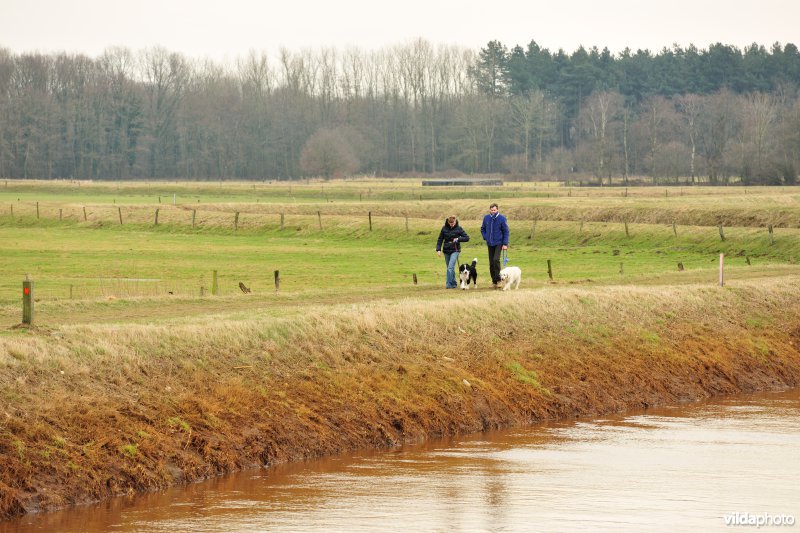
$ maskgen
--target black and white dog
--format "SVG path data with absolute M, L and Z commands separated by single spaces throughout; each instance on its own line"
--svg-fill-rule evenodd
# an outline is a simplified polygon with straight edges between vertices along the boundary
M 477 288 L 477 271 L 476 267 L 477 263 L 477 258 L 474 258 L 471 264 L 461 264 L 459 268 L 460 288 L 464 290 L 468 289 L 471 281 L 475 288 Z

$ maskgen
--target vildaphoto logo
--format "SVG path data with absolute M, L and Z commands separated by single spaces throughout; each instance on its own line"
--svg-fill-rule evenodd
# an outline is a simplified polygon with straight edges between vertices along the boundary
M 734 512 L 724 516 L 725 526 L 754 526 L 757 528 L 771 526 L 795 526 L 795 516 L 788 514 L 773 514 L 765 512 L 760 514 L 745 512 Z

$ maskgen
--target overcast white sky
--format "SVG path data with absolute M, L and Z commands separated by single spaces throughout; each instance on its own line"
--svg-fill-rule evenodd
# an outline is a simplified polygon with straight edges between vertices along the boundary
M 489 0 L 402 0 L 394 3 L 377 0 L 129 0 L 0 0 L 0 46 L 15 52 L 81 52 L 95 57 L 109 46 L 121 45 L 136 50 L 157 45 L 193 58 L 211 58 L 225 63 L 254 50 L 275 54 L 281 46 L 294 50 L 332 46 L 342 50 L 350 45 L 368 50 L 404 43 L 421 36 L 435 44 L 454 44 L 478 50 L 491 40 L 498 40 L 510 48 L 535 40 L 543 47 L 573 52 L 579 45 L 607 47 L 615 54 L 626 48 L 647 48 L 654 52 L 676 43 L 686 47 L 690 42 L 703 49 L 716 42 L 742 47 L 754 42 L 768 46 L 775 42 L 800 44 L 800 0 L 557 0 L 512 0 L 493 2 Z

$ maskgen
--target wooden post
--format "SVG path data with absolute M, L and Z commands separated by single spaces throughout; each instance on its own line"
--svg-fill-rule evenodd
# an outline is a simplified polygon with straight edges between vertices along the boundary
M 121 212 L 121 207 L 118 207 L 119 222 L 121 226 L 122 224 L 123 226 L 123 220 Z
M 553 280 L 553 275 L 551 261 L 550 259 L 547 259 L 547 264 L 548 276 L 551 281 Z
M 722 224 L 719 224 L 718 229 L 719 229 L 719 233 L 721 240 L 721 241 L 725 241 L 725 237 L 724 233 L 723 226 Z
M 23 282 L 23 315 L 22 322 L 23 324 L 32 325 L 34 316 L 34 287 L 33 282 L 27 274 L 26 278 Z
M 750 266 L 751 266 L 751 262 L 749 258 L 749 256 L 745 256 L 745 260 L 747 265 Z
M 673 232 L 675 237 L 677 237 L 677 233 L 676 224 L 674 220 L 672 222 L 672 226 Z
M 83 208 L 84 221 L 87 221 L 87 215 L 85 205 Z
M 412 274 L 413 284 L 416 285 L 418 284 L 418 281 L 417 274 L 415 273 Z
M 323 229 L 321 219 L 321 213 L 322 212 L 318 211 L 318 217 L 319 229 L 321 230 Z
M 275 270 L 274 273 L 275 292 L 278 293 L 280 288 L 280 277 L 279 270 Z
M 771 225 L 768 225 L 768 229 L 770 240 L 770 244 L 774 244 L 774 240 L 773 225 L 769 224 Z
M 157 226 L 158 224 L 158 222 L 159 208 L 156 208 L 155 212 L 154 221 L 154 225 Z
M 684 266 L 682 262 L 679 262 L 677 265 L 678 271 L 682 272 L 683 271 L 685 270 Z
M 624 265 L 621 261 L 620 263 L 619 274 L 622 275 L 624 275 Z
M 537 226 L 538 219 L 534 219 L 532 226 L 531 231 L 528 238 L 530 239 L 528 240 L 533 240 L 535 236 L 536 224 Z
M 196 209 L 193 209 L 192 212 L 192 229 L 195 229 L 196 225 Z
M 212 279 L 211 295 L 217 295 L 218 293 L 218 272 L 217 270 L 213 270 Z
M 161 197 L 159 194 L 158 199 L 158 203 L 161 204 Z
M 624 226 L 626 237 L 630 237 L 629 232 L 628 224 L 626 220 L 624 223 Z
M 579 234 L 583 233 L 582 232 L 584 222 L 583 220 L 580 221 Z
M 372 220 L 371 211 L 368 212 L 369 227 L 369 231 L 372 231 Z
M 13 204 L 10 204 L 10 215 L 13 220 L 14 213 L 13 212 Z
M 281 213 L 280 216 L 280 230 L 283 230 L 284 228 L 284 213 Z
M 240 213 L 237 211 L 236 213 L 235 211 L 234 228 L 236 232 L 238 229 L 238 225 L 239 217 Z
M 40 217 L 39 206 L 39 202 L 37 200 L 36 205 L 36 209 L 37 221 Z
M 719 259 L 719 286 L 722 287 L 724 286 L 724 255 L 725 254 L 721 253 Z
M 63 217 L 63 209 L 61 208 L 59 208 L 59 221 L 62 221 Z
M 407 234 L 409 230 L 408 218 L 408 215 L 405 215 L 405 228 Z

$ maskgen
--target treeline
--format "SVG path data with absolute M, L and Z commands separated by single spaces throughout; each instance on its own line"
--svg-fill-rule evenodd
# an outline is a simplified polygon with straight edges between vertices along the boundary
M 470 173 L 507 172 L 522 180 L 529 177 L 584 178 L 596 182 L 645 176 L 661 182 L 695 180 L 724 184 L 734 178 L 745 183 L 793 184 L 800 164 L 800 53 L 794 44 L 738 48 L 717 43 L 706 50 L 675 47 L 658 52 L 626 50 L 617 55 L 598 49 L 550 52 L 534 43 L 509 49 L 495 40 L 479 51 L 418 41 L 370 52 L 357 49 L 281 50 L 275 58 L 256 51 L 230 65 L 193 60 L 157 47 L 136 52 L 113 47 L 97 58 L 71 54 L 15 54 L 0 48 L 0 178 L 177 178 L 192 179 L 259 178 L 281 179 L 361 173 L 376 174 L 463 172 Z

